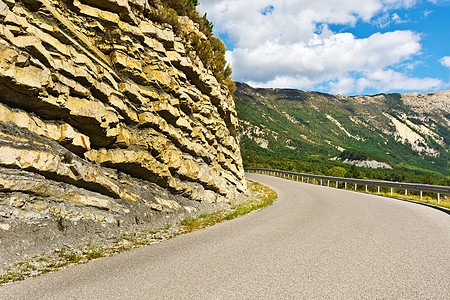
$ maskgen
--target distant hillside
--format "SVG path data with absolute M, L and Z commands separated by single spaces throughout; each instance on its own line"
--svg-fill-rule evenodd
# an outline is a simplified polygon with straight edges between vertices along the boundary
M 234 93 L 238 115 L 241 121 L 240 134 L 245 166 L 269 166 L 308 172 L 325 173 L 334 166 L 342 166 L 350 170 L 350 165 L 341 163 L 338 158 L 345 149 L 352 149 L 361 157 L 386 163 L 394 167 L 392 169 L 374 170 L 366 168 L 358 168 L 367 177 L 395 180 L 419 181 L 428 174 L 437 180 L 445 183 L 450 175 L 448 159 L 450 139 L 450 91 L 427 94 L 384 94 L 352 97 L 287 89 L 271 89 L 253 88 L 245 84 L 237 83 L 237 91 Z

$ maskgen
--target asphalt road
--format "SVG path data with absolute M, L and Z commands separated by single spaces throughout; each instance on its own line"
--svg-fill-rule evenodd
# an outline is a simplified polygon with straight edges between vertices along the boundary
M 240 218 L 170 240 L 53 273 L 0 287 L 0 299 L 299 299 L 450 299 L 450 215 L 432 208 L 399 200 L 305 184 L 262 175 L 248 174 L 248 178 L 257 180 L 275 189 L 280 197 L 272 206 Z

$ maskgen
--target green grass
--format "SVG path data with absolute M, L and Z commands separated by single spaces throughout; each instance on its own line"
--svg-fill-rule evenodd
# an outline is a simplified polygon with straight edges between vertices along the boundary
M 223 210 L 208 214 L 203 214 L 195 218 L 187 218 L 180 222 L 181 227 L 185 232 L 190 232 L 217 224 L 227 220 L 231 220 L 238 217 L 263 208 L 268 206 L 273 203 L 277 196 L 274 191 L 256 182 L 249 182 L 248 188 L 255 197 L 249 199 L 243 203 L 233 207 L 228 211 Z
M 383 192 L 379 194 L 379 195 L 401 199 L 409 200 L 418 202 L 423 203 L 425 203 L 450 209 L 450 198 L 449 196 L 441 195 L 440 201 L 438 204 L 436 196 L 432 197 L 433 196 L 424 196 L 421 201 L 420 196 L 412 194 L 413 195 L 406 195 L 399 193 L 385 193 Z M 379 193 L 373 192 L 371 193 L 373 194 L 377 194 Z

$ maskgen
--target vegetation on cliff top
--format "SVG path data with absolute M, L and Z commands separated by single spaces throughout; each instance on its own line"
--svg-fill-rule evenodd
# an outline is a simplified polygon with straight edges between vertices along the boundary
M 228 87 L 230 94 L 234 92 L 236 88 L 234 82 L 231 78 L 232 70 L 225 58 L 226 48 L 222 41 L 213 35 L 213 24 L 207 19 L 207 15 L 200 16 L 196 8 L 199 4 L 199 0 L 150 0 L 149 2 L 154 8 L 150 13 L 152 19 L 162 23 L 167 23 L 171 25 L 177 34 L 183 35 L 178 18 L 180 16 L 187 16 L 192 20 L 199 25 L 199 30 L 206 36 L 206 40 L 197 35 L 185 36 L 192 44 L 198 56 L 206 67 L 211 71 L 220 83 Z

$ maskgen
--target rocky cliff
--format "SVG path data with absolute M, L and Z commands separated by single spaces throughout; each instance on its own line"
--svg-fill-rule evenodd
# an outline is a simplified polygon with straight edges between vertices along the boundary
M 0 0 L 0 235 L 5 236 L 28 231 L 36 236 L 23 239 L 23 248 L 33 244 L 41 229 L 46 226 L 53 229 L 41 237 L 50 240 L 64 232 L 81 228 L 87 232 L 92 228 L 98 231 L 108 228 L 155 222 L 165 216 L 189 214 L 203 207 L 215 207 L 232 201 L 246 190 L 240 151 L 236 136 L 237 118 L 233 100 L 227 88 L 220 83 L 196 54 L 192 41 L 206 39 L 199 26 L 186 16 L 177 17 L 181 29 L 176 31 L 168 24 L 152 19 L 158 8 L 148 0 Z M 12 253 L 16 249 L 8 248 L 0 251 Z

